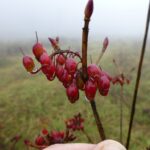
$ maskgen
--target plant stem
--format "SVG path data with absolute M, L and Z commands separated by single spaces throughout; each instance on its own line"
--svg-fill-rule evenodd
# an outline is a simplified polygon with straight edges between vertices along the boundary
M 83 79 L 86 81 L 88 77 L 87 74 L 87 54 L 88 40 L 89 24 L 90 20 L 88 19 L 84 19 L 84 25 L 82 35 L 82 67 L 83 75 Z
M 135 111 L 136 104 L 137 98 L 137 96 L 139 85 L 141 75 L 141 71 L 143 62 L 143 58 L 144 58 L 145 51 L 147 40 L 148 32 L 149 28 L 150 16 L 150 0 L 149 2 L 149 6 L 147 15 L 147 19 L 146 24 L 145 33 L 143 41 L 143 43 L 141 51 L 141 55 L 140 57 L 138 69 L 136 81 L 134 92 L 133 100 L 132 105 L 130 119 L 128 133 L 126 147 L 128 150 L 129 148 L 131 133 L 133 122 Z
M 76 55 L 74 56 L 78 57 L 81 61 L 82 59 L 79 53 L 68 50 L 57 50 L 57 51 L 53 53 L 50 55 L 50 56 L 52 60 L 54 56 L 60 54 L 65 54 L 63 53 L 69 54 Z
M 36 41 L 38 44 L 38 35 L 37 31 L 35 31 L 36 37 Z
M 105 52 L 106 48 L 103 47 L 105 46 L 103 46 L 100 54 L 96 62 L 97 66 L 98 65 Z
M 103 140 L 107 139 L 106 138 L 103 126 L 101 120 L 97 111 L 96 104 L 94 100 L 90 102 L 92 109 L 95 119 L 96 123 L 99 133 L 100 138 Z
M 120 97 L 120 141 L 122 144 L 122 140 L 123 126 L 123 86 L 121 86 Z
M 89 25 L 90 19 L 86 17 L 84 19 L 84 25 L 82 35 L 82 73 L 84 82 L 86 82 L 88 80 L 87 69 L 87 55 L 88 39 Z M 94 100 L 90 102 L 96 122 L 100 137 L 103 140 L 105 140 L 105 135 L 101 121 L 97 111 L 95 102 Z
M 25 54 L 22 48 L 20 48 L 20 52 L 21 52 L 24 57 L 25 55 Z
M 97 66 L 98 65 L 104 53 L 105 52 L 101 52 L 96 62 Z
M 92 56 L 91 54 L 90 56 L 90 63 L 92 64 L 93 63 Z
M 87 138 L 89 142 L 89 143 L 93 143 L 92 139 L 91 139 L 85 130 L 82 130 L 83 133 Z

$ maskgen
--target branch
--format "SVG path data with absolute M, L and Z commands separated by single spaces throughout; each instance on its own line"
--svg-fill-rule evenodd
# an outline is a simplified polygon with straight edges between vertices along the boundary
M 145 51 L 147 40 L 149 27 L 150 17 L 150 0 L 149 2 L 149 6 L 147 15 L 147 19 L 146 24 L 145 33 L 143 41 L 143 43 L 141 51 L 141 55 L 140 57 L 138 69 L 136 81 L 134 92 L 133 100 L 132 105 L 130 119 L 128 133 L 127 139 L 126 148 L 129 149 L 130 140 L 132 128 L 133 122 L 135 111 L 136 104 L 137 100 L 137 95 L 140 81 L 142 66 L 144 57 Z
M 96 108 L 96 104 L 94 100 L 92 101 L 90 101 L 90 102 L 92 109 L 95 119 L 99 133 L 101 139 L 104 140 L 106 139 L 105 133 L 103 127 L 102 123 Z
M 90 137 L 84 129 L 82 131 L 84 135 L 85 135 L 89 142 L 90 143 L 94 143 Z
M 79 53 L 78 52 L 74 52 L 69 50 L 60 50 L 56 51 L 49 56 L 52 58 L 56 55 L 58 54 L 62 54 L 67 53 L 68 54 L 72 54 L 76 56 L 81 60 L 82 60 L 82 59 Z
M 85 81 L 88 79 L 87 72 L 87 53 L 88 41 L 88 37 L 89 27 L 88 29 L 89 25 L 90 19 L 85 18 L 84 20 L 84 24 L 82 36 L 82 64 L 83 78 Z
M 124 100 L 123 93 L 123 86 L 121 86 L 120 97 L 120 140 L 121 144 L 123 141 L 123 133 L 122 135 L 123 131 L 123 98 Z

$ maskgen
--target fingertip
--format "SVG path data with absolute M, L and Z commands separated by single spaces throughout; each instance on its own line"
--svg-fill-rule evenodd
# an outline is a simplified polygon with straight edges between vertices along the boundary
M 116 141 L 112 140 L 108 139 L 110 140 L 107 140 L 103 141 L 98 144 L 97 145 L 94 150 L 126 150 L 126 148 L 120 143 Z

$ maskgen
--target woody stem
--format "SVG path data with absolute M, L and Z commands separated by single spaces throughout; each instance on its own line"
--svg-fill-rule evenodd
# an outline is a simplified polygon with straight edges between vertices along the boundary
M 84 19 L 84 25 L 82 35 L 82 64 L 83 78 L 85 82 L 88 78 L 87 73 L 87 54 L 88 40 L 89 25 L 90 20 L 88 19 Z
M 100 138 L 103 140 L 107 139 L 106 138 L 103 126 L 99 115 L 97 111 L 96 104 L 94 100 L 90 102 L 91 104 L 92 109 L 94 117 L 95 117 L 96 124 L 98 129 Z

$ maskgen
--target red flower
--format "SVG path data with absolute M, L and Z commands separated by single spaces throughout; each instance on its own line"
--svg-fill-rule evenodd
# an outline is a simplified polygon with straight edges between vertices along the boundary
M 47 129 L 43 129 L 42 132 L 42 133 L 44 136 L 48 135 L 48 130 Z
M 64 134 L 65 135 L 63 131 L 52 131 L 50 135 L 50 140 L 52 144 L 60 143 L 64 143 L 64 136 L 65 138 Z
M 66 126 L 68 129 L 72 129 L 73 131 L 78 130 L 83 130 L 84 128 L 83 124 L 84 120 L 85 119 L 81 118 L 81 114 L 79 112 L 79 114 L 74 116 L 74 118 L 71 118 L 66 121 Z
M 45 141 L 43 137 L 39 135 L 36 139 L 35 142 L 35 144 L 41 146 L 45 144 Z

